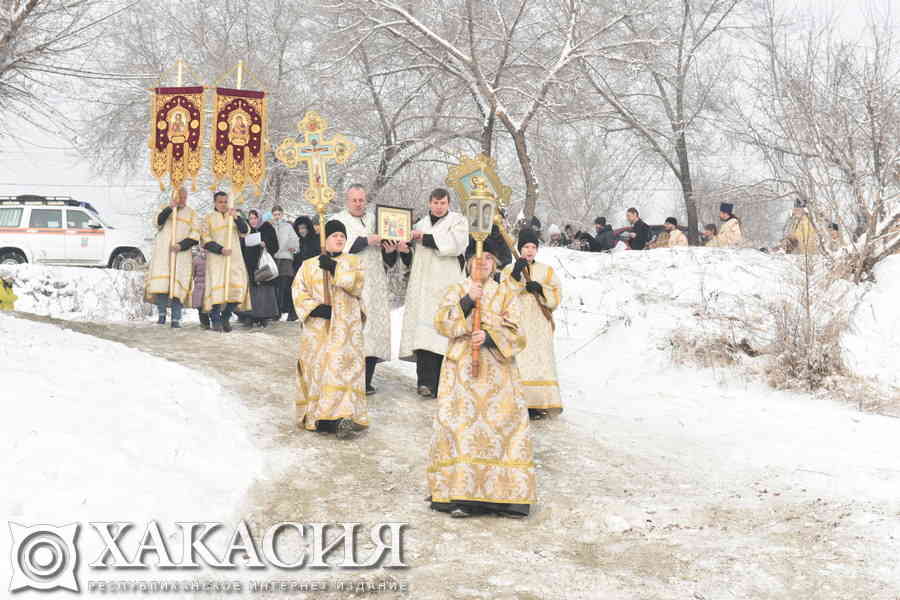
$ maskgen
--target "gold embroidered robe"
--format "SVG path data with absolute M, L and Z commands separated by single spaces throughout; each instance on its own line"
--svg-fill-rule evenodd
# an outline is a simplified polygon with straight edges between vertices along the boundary
M 187 305 L 193 288 L 191 248 L 173 254 L 170 250 L 173 240 L 172 233 L 173 221 L 171 213 L 163 226 L 158 231 L 145 283 L 145 299 L 149 302 L 154 302 L 154 296 L 160 294 L 169 295 L 170 275 L 170 261 L 174 255 L 175 274 L 174 297 L 179 299 L 183 305 Z M 198 214 L 191 208 L 186 206 L 178 209 L 174 240 L 176 244 L 187 238 L 199 241 L 201 237 Z M 160 212 L 165 209 L 167 205 L 160 207 Z
M 465 282 L 449 286 L 435 316 L 435 328 L 449 339 L 448 350 L 442 367 L 427 475 L 432 503 L 471 501 L 498 504 L 533 504 L 537 495 L 528 415 L 516 366 L 516 356 L 525 346 L 526 340 L 520 327 L 520 311 L 516 291 L 489 279 L 485 284 L 482 299 L 482 329 L 489 333 L 497 346 L 493 348 L 482 347 L 480 352 L 481 374 L 476 380 L 471 377 L 472 354 L 470 345 L 474 310 L 466 318 L 458 302 L 466 293 Z
M 320 304 L 324 304 L 324 272 L 319 265 L 319 257 L 315 256 L 304 261 L 293 282 L 292 289 L 294 305 L 302 326 L 301 330 L 297 368 L 298 393 L 296 403 L 297 425 L 314 431 L 318 421 L 349 418 L 358 426 L 365 427 L 369 424 L 365 391 L 365 372 L 363 336 L 363 314 L 361 298 L 364 287 L 364 272 L 359 256 L 344 253 L 334 258 L 337 264 L 330 286 L 332 313 L 331 320 L 307 316 Z
M 539 298 L 525 289 L 526 282 L 524 274 L 519 282 L 511 277 L 514 265 L 510 264 L 502 271 L 501 280 L 518 294 L 522 317 L 520 323 L 527 341 L 525 349 L 517 355 L 516 360 L 527 408 L 549 410 L 553 415 L 562 412 L 562 405 L 557 377 L 554 347 L 554 331 L 549 320 L 545 317 L 539 305 L 543 305 L 552 312 L 558 307 L 561 301 L 561 290 L 560 281 L 551 267 L 534 261 L 529 267 L 532 280 L 541 284 L 543 295 Z
M 232 224 L 232 235 L 230 247 L 232 251 L 230 267 L 229 289 L 226 298 L 225 289 L 225 269 L 226 257 L 207 250 L 205 285 L 203 308 L 204 312 L 211 312 L 212 305 L 237 302 L 239 305 L 236 311 L 248 311 L 252 309 L 248 285 L 248 276 L 242 255 L 237 224 Z M 201 242 L 201 247 L 210 242 L 215 242 L 224 248 L 228 246 L 226 242 L 228 220 L 232 218 L 214 210 L 203 219 Z

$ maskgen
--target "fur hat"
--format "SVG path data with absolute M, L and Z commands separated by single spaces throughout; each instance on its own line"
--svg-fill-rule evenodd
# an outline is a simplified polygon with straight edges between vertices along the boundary
M 667 224 L 671 224 L 676 227 L 678 226 L 677 218 L 673 217 L 669 217 L 665 219 L 665 223 Z
M 333 233 L 339 232 L 343 233 L 346 237 L 347 234 L 345 225 L 341 221 L 334 219 L 327 221 L 325 228 L 325 236 L 326 238 L 330 237 Z
M 522 229 L 519 233 L 517 244 L 517 249 L 520 253 L 523 246 L 528 243 L 532 243 L 536 246 L 540 246 L 540 241 L 535 231 L 531 229 L 525 228 L 527 229 Z
M 723 212 L 728 214 L 731 215 L 733 214 L 734 205 L 731 203 L 721 203 L 720 206 L 720 212 Z

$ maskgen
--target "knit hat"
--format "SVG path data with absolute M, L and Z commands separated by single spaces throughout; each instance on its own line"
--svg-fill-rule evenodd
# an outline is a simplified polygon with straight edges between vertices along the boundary
M 536 246 L 540 246 L 540 241 L 535 231 L 531 229 L 525 228 L 527 229 L 522 229 L 519 233 L 517 245 L 517 249 L 520 253 L 523 246 L 528 243 L 532 243 Z
M 720 206 L 720 212 L 723 212 L 728 214 L 731 215 L 733 214 L 734 205 L 731 203 L 721 203 Z
M 500 256 L 502 251 L 499 246 L 502 242 L 497 241 L 494 237 L 487 237 L 483 243 L 483 252 L 491 254 L 496 259 Z M 469 244 L 466 251 L 466 260 L 474 256 L 475 256 L 477 247 L 474 239 L 470 235 Z
M 548 234 L 552 236 L 553 235 L 557 235 L 561 233 L 561 232 L 558 225 L 556 224 L 551 224 L 548 228 Z
M 599 216 L 595 218 L 594 223 L 596 225 L 600 225 L 605 226 L 607 223 L 606 219 L 607 218 Z
M 346 236 L 347 234 L 345 225 L 341 221 L 334 219 L 327 221 L 325 228 L 325 237 L 328 238 L 333 234 L 337 232 L 341 232 Z
M 665 219 L 665 223 L 667 224 L 671 224 L 676 227 L 678 226 L 678 223 L 676 218 L 672 217 L 669 217 Z
M 832 230 L 837 231 L 839 230 L 839 225 L 836 223 L 830 223 L 828 227 L 828 228 Z

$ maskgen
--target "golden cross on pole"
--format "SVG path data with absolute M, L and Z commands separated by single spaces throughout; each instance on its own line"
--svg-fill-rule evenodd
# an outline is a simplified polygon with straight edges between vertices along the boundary
M 340 165 L 347 161 L 356 149 L 356 145 L 341 134 L 336 134 L 330 139 L 326 139 L 324 133 L 328 126 L 328 122 L 315 111 L 308 111 L 302 120 L 297 123 L 298 131 L 305 137 L 302 143 L 294 138 L 285 138 L 276 150 L 276 157 L 289 168 L 295 168 L 301 163 L 306 163 L 308 170 L 308 185 L 303 198 L 316 209 L 319 219 L 320 252 L 325 254 L 325 215 L 329 202 L 335 197 L 335 190 L 328 185 L 327 174 L 327 167 L 330 160 Z M 331 304 L 329 273 L 325 271 L 323 280 L 325 304 Z
M 282 141 L 276 151 L 276 157 L 289 168 L 295 168 L 301 163 L 306 163 L 308 170 L 308 186 L 304 194 L 304 199 L 315 208 L 320 218 L 320 244 L 323 253 L 325 250 L 325 223 L 324 219 L 328 204 L 335 197 L 335 190 L 328 185 L 327 172 L 328 163 L 333 161 L 337 164 L 344 164 L 356 150 L 356 145 L 340 133 L 327 140 L 324 133 L 328 126 L 328 122 L 315 111 L 309 111 L 297 125 L 299 133 L 305 137 L 302 143 L 294 138 L 288 138 Z

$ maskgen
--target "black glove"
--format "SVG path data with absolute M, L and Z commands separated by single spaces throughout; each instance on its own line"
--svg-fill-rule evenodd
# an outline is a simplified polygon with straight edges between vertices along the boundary
M 422 238 L 422 246 L 430 248 L 437 250 L 438 249 L 436 243 L 432 234 L 425 234 Z
M 185 251 L 198 244 L 199 243 L 197 240 L 190 238 L 185 238 L 179 242 L 179 246 L 181 251 Z
M 500 284 L 500 278 L 501 274 L 499 271 L 495 271 L 492 276 L 494 280 L 497 284 Z
M 542 293 L 542 286 L 539 282 L 533 281 L 528 281 L 525 286 L 526 290 L 530 293 Z
M 219 244 L 215 242 L 211 241 L 206 243 L 204 247 L 206 250 L 215 254 L 221 255 L 224 248 Z
M 309 313 L 308 317 L 316 317 L 330 320 L 332 315 L 332 309 L 331 305 L 320 304 L 314 309 Z
M 329 272 L 334 276 L 337 264 L 337 263 L 334 259 L 329 256 L 325 254 L 319 255 L 319 265 L 321 269 Z
M 523 258 L 518 258 L 515 263 L 514 267 L 512 271 L 512 276 L 516 281 L 520 281 L 522 272 L 529 264 L 527 260 Z
M 467 318 L 476 305 L 475 301 L 473 300 L 466 294 L 461 298 L 459 303 L 465 317 Z

